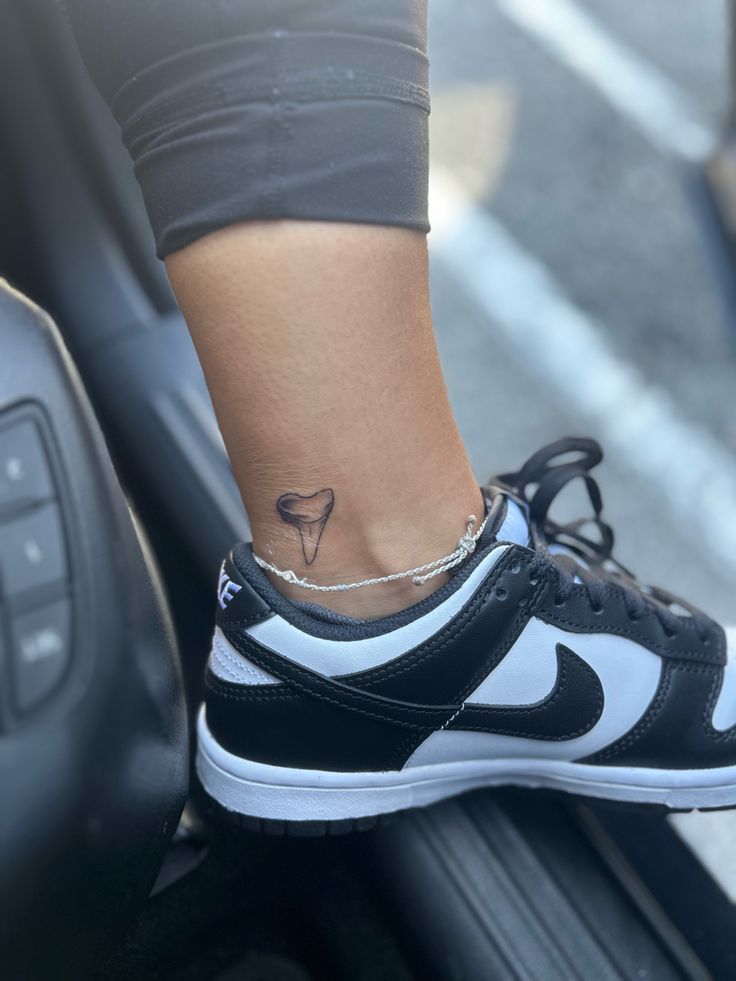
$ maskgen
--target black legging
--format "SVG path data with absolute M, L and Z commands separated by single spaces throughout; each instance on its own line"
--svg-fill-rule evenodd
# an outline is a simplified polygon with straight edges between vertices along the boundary
M 61 0 L 93 78 L 117 118 L 141 183 L 161 258 L 215 229 L 246 219 L 287 218 L 365 222 L 427 230 L 428 111 L 426 40 L 426 0 Z

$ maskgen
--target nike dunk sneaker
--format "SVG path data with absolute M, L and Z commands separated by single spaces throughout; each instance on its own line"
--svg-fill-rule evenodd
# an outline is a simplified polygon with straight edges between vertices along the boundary
M 207 696 L 198 721 L 198 773 L 207 792 L 228 810 L 251 817 L 251 827 L 270 821 L 325 823 L 324 831 L 366 826 L 386 814 L 431 803 L 480 786 L 511 785 L 549 788 L 592 797 L 685 809 L 736 805 L 736 671 L 724 629 L 688 604 L 659 589 L 641 586 L 611 555 L 614 536 L 601 519 L 601 497 L 590 472 L 603 455 L 595 442 L 568 438 L 539 452 L 517 473 L 497 478 L 485 490 L 489 520 L 474 552 L 438 592 L 401 613 L 377 620 L 357 621 L 309 604 L 293 604 L 278 593 L 259 569 L 248 545 L 238 545 L 224 563 L 218 593 L 218 617 L 206 679 Z M 582 480 L 591 498 L 595 535 L 583 535 L 584 523 L 556 524 L 548 515 L 553 500 L 572 480 Z

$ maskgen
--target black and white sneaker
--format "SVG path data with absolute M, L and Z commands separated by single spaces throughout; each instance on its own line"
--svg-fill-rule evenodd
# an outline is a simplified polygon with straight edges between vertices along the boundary
M 370 823 L 361 820 L 431 803 L 479 786 L 508 785 L 551 788 L 592 797 L 685 809 L 736 806 L 736 669 L 724 629 L 686 603 L 661 590 L 643 587 L 610 557 L 613 535 L 602 521 L 599 491 L 589 472 L 603 455 L 593 441 L 568 439 L 540 451 L 518 473 L 501 477 L 485 491 L 490 518 L 475 553 L 438 592 L 404 612 L 380 620 L 356 621 L 310 605 L 290 603 L 272 587 L 254 561 L 248 545 L 238 545 L 225 562 L 220 581 L 218 619 L 206 678 L 207 698 L 199 719 L 198 771 L 205 790 L 226 808 L 244 815 L 283 822 L 342 822 L 342 827 Z M 594 508 L 595 541 L 582 534 L 583 523 L 560 526 L 547 516 L 558 491 L 577 478 L 584 480 Z

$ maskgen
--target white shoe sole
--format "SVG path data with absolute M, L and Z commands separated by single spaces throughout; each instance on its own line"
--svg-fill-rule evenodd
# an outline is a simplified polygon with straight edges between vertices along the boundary
M 247 760 L 225 750 L 209 732 L 203 707 L 198 718 L 197 773 L 207 793 L 230 812 L 273 821 L 335 821 L 371 817 L 428 805 L 473 789 L 504 785 L 555 790 L 593 798 L 687 810 L 736 806 L 736 766 L 695 770 L 674 770 L 613 766 L 599 766 L 556 760 L 514 759 L 488 759 L 425 765 L 399 771 L 346 773 L 281 767 Z

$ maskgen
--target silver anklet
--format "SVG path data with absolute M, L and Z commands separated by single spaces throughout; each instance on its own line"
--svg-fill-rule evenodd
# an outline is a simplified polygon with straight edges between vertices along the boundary
M 477 531 L 473 534 L 473 527 L 477 521 L 476 516 L 471 514 L 466 519 L 466 530 L 464 535 L 460 538 L 454 551 L 448 555 L 410 570 L 377 578 L 366 579 L 362 581 L 332 585 L 320 585 L 299 577 L 291 570 L 281 570 L 254 553 L 253 557 L 257 565 L 288 582 L 305 589 L 322 592 L 332 592 L 345 591 L 399 580 L 411 577 L 415 585 L 421 585 L 436 576 L 453 568 L 461 563 L 475 551 L 476 545 L 485 528 L 488 518 L 484 519 Z

